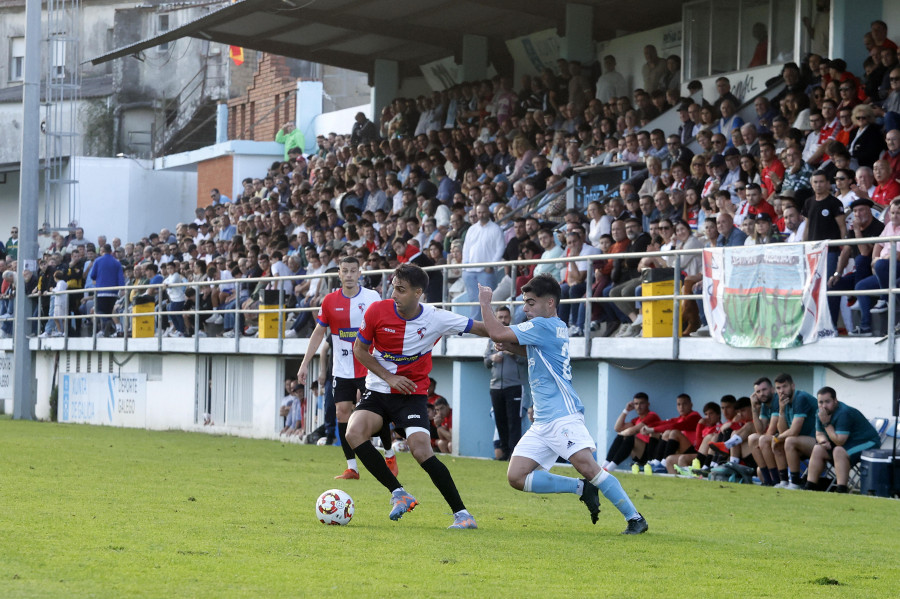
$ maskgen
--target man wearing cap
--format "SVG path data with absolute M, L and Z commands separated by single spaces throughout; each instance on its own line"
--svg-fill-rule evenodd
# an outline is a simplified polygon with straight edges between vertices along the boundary
M 706 180 L 700 194 L 701 198 L 706 198 L 709 202 L 714 204 L 714 194 L 722 185 L 726 171 L 726 165 L 724 157 L 718 154 L 713 154 L 706 164 L 710 176 Z
M 876 203 L 882 206 L 886 206 L 894 199 L 900 196 L 900 184 L 892 177 L 890 161 L 879 159 L 874 163 L 872 168 L 875 177 L 876 187 L 871 199 Z
M 762 245 L 780 242 L 781 236 L 776 226 L 774 226 L 772 217 L 767 212 L 761 212 L 755 216 L 754 223 L 754 236 L 746 238 L 745 245 Z
M 842 245 L 835 272 L 829 273 L 828 286 L 829 290 L 849 290 L 854 289 L 857 283 L 872 275 L 872 244 Z M 885 225 L 873 217 L 872 208 L 876 204 L 868 199 L 857 199 L 850 204 L 853 218 L 849 226 L 852 235 L 855 239 L 878 237 L 882 232 Z M 840 312 L 840 296 L 833 296 L 828 298 L 829 307 L 835 328 Z M 854 266 L 852 272 L 844 274 L 847 266 L 852 257 Z

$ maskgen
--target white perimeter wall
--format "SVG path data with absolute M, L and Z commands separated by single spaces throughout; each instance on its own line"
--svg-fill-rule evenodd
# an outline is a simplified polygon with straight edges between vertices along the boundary
M 192 219 L 196 199 L 197 173 L 151 170 L 151 161 L 140 161 L 127 158 L 97 158 L 81 157 L 74 161 L 75 175 L 79 181 L 79 193 L 78 208 L 74 217 L 84 229 L 86 238 L 94 240 L 100 235 L 106 235 L 108 239 L 119 237 L 125 242 L 138 240 L 149 233 L 165 227 L 172 229 L 179 222 Z

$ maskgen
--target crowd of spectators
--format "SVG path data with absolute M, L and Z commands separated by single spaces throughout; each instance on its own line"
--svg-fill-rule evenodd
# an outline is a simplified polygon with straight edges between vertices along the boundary
M 640 274 L 646 268 L 673 266 L 672 259 L 613 257 L 617 253 L 892 235 L 900 223 L 900 182 L 900 61 L 885 24 L 877 20 L 866 33 L 871 55 L 859 68 L 814 54 L 782 68 L 783 89 L 769 101 L 765 93 L 754 100 L 754 117 L 743 120 L 728 77 L 716 81 L 717 98 L 703 98 L 700 82 L 688 82 L 689 97 L 681 97 L 679 56 L 659 57 L 654 46 L 645 47 L 642 87 L 629 91 L 612 55 L 603 57 L 601 66 L 560 60 L 557 67 L 522 79 L 517 89 L 507 76 L 462 84 L 418 98 L 396 98 L 373 122 L 358 113 L 350 134 L 319 136 L 311 153 L 285 145 L 285 158 L 246 178 L 230 197 L 212 188 L 208 205 L 197 209 L 195 219 L 137 240 L 87 240 L 82 229 L 43 237 L 39 271 L 30 275 L 25 290 L 36 295 L 42 317 L 69 314 L 69 335 L 80 335 L 78 316 L 96 312 L 105 316 L 96 328 L 103 335 L 122 335 L 126 321 L 114 317 L 127 306 L 122 294 L 111 302 L 88 292 L 113 271 L 93 268 L 107 256 L 121 265 L 124 284 L 164 284 L 158 309 L 174 313 L 159 323 L 171 337 L 207 334 L 180 312 L 207 311 L 200 324 L 220 325 L 225 336 L 258 334 L 257 309 L 265 289 L 283 291 L 285 307 L 313 309 L 295 314 L 284 329 L 287 337 L 304 336 L 313 324 L 314 310 L 331 287 L 328 280 L 293 278 L 333 270 L 342 255 L 356 255 L 367 272 L 411 261 L 419 265 L 458 264 L 460 268 L 433 273 L 425 300 L 440 301 L 445 283 L 453 309 L 476 316 L 475 293 L 478 283 L 495 288 L 495 300 L 514 299 L 531 276 L 550 271 L 562 284 L 564 298 L 611 297 L 614 301 L 590 305 L 560 304 L 560 315 L 577 337 L 590 327 L 600 336 L 636 336 L 641 333 Z M 563 188 L 577 166 L 635 163 L 635 175 L 606 200 L 566 211 L 563 198 L 532 204 L 543 191 Z M 888 245 L 829 247 L 829 287 L 844 290 L 887 287 Z M 462 265 L 507 260 L 603 254 L 608 259 L 499 269 Z M 885 309 L 886 301 L 856 300 L 861 316 L 858 326 L 844 325 L 851 335 L 871 335 L 870 313 Z M 681 262 L 684 293 L 697 292 L 701 276 L 699 255 Z M 705 317 L 695 302 L 684 302 L 684 334 L 703 334 Z M 648 125 L 666 110 L 678 111 L 679 127 L 667 131 Z M 67 323 L 50 319 L 32 332 L 59 336 Z M 127 303 L 158 300 L 156 292 L 133 291 Z M 69 289 L 67 305 L 51 303 L 52 290 Z M 382 277 L 365 273 L 363 285 L 382 291 Z M 278 134 L 285 143 L 300 139 L 289 123 Z M 240 284 L 241 278 L 281 276 L 281 281 Z M 16 280 L 4 277 L 1 291 L 8 298 Z M 830 305 L 836 324 L 843 309 L 839 298 Z M 207 281 L 215 285 L 195 288 L 181 284 Z M 11 334 L 11 325 L 4 321 L 1 334 Z M 0 304 L 8 318 L 10 301 Z

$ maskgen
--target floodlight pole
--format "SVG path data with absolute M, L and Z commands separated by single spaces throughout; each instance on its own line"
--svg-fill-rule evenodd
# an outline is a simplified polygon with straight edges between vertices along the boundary
M 37 238 L 38 220 L 40 116 L 40 85 L 42 54 L 41 49 L 42 30 L 41 17 L 42 5 L 41 0 L 26 0 L 25 48 L 23 82 L 23 125 L 19 204 L 19 236 L 14 323 L 13 387 L 14 393 L 13 415 L 15 419 L 30 420 L 35 419 L 35 373 L 34 358 L 29 346 L 29 299 L 25 291 L 24 271 L 29 270 L 35 278 L 39 275 L 37 266 L 38 248 Z

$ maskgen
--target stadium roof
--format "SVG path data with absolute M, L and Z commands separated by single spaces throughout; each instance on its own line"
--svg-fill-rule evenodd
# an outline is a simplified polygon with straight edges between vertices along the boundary
M 505 45 L 506 40 L 555 27 L 563 36 L 565 27 L 566 2 L 555 0 L 326 0 L 241 0 L 166 33 L 119 49 L 91 60 L 95 64 L 138 53 L 143 50 L 184 37 L 192 37 L 373 74 L 376 58 L 399 62 L 401 77 L 418 75 L 420 65 L 452 55 L 461 60 L 464 34 L 487 37 L 489 61 L 502 67 L 511 61 Z M 682 0 L 578 0 L 594 7 L 594 39 L 611 39 L 619 33 L 645 30 L 680 21 Z

